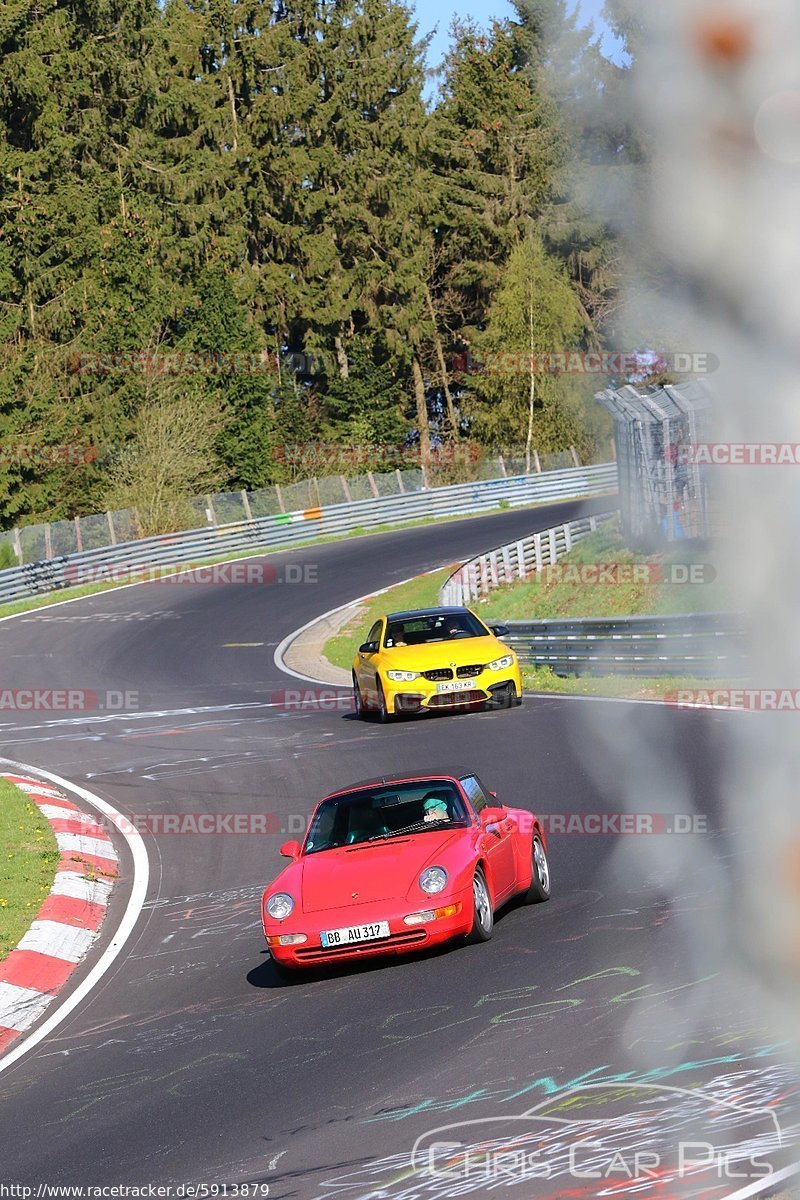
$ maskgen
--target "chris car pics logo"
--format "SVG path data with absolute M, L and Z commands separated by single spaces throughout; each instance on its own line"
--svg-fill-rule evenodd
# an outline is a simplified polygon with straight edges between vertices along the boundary
M 776 1155 L 783 1145 L 779 1121 L 773 1108 L 751 1107 L 720 1092 L 624 1081 L 578 1085 L 554 1094 L 520 1115 L 505 1114 L 441 1126 L 417 1138 L 412 1151 L 412 1167 L 417 1180 L 457 1188 L 459 1196 L 524 1184 L 527 1197 L 537 1196 L 537 1181 L 548 1181 L 547 1194 L 552 1195 L 552 1180 L 561 1179 L 564 1187 L 580 1185 L 631 1192 L 652 1185 L 688 1180 L 700 1188 L 738 1185 L 764 1178 L 775 1169 Z

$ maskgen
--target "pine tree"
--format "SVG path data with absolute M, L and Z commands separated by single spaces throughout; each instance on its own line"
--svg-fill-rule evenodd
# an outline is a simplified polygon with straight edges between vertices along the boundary
M 569 380 L 546 370 L 548 357 L 573 348 L 581 332 L 581 314 L 563 266 L 547 256 L 542 240 L 532 233 L 513 250 L 505 276 L 488 312 L 486 328 L 477 341 L 478 361 L 483 365 L 471 379 L 474 396 L 467 406 L 474 433 L 489 444 L 512 447 L 525 443 L 529 464 L 533 448 L 547 453 L 583 442 L 583 432 Z

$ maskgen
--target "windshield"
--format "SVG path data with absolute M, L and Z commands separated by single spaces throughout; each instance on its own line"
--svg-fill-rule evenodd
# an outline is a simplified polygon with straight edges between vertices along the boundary
M 390 619 L 388 625 L 384 644 L 386 648 L 397 648 L 467 638 L 487 636 L 487 631 L 476 617 L 467 611 L 462 612 L 448 613 L 435 612 L 406 618 Z
M 454 783 L 449 780 L 432 780 L 383 786 L 340 795 L 322 803 L 314 815 L 304 847 L 305 854 L 388 839 L 410 833 L 424 833 L 442 829 L 448 826 L 459 827 L 469 823 L 466 807 Z

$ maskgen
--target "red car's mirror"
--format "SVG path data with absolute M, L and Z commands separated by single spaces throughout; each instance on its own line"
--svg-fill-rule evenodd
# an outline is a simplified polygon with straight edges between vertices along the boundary
M 280 847 L 280 854 L 285 857 L 293 859 L 299 857 L 301 848 L 299 843 L 295 840 L 289 840 Z

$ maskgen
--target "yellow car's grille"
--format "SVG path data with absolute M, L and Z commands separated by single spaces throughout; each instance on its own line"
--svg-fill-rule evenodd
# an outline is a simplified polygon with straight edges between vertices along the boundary
M 451 680 L 453 677 L 453 671 L 449 668 L 444 668 L 440 669 L 435 669 L 423 672 L 422 674 L 425 679 L 432 682 Z
M 477 677 L 484 669 L 482 664 L 472 664 L 458 667 L 456 672 L 458 679 L 472 678 Z

